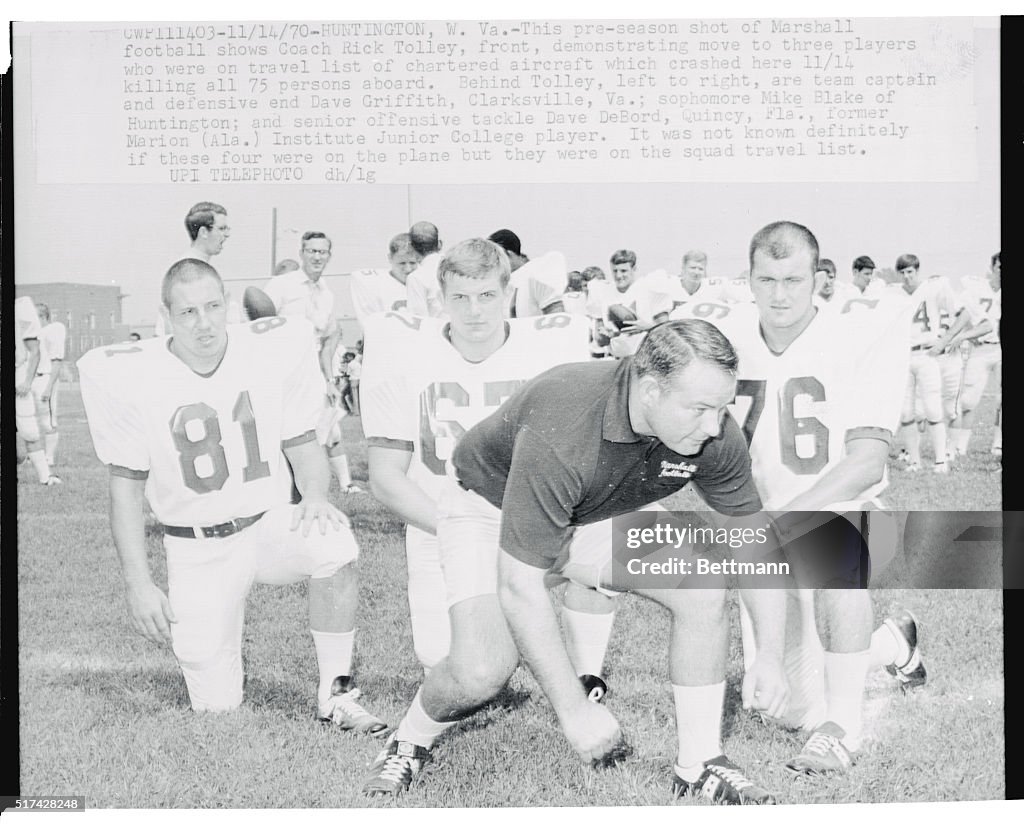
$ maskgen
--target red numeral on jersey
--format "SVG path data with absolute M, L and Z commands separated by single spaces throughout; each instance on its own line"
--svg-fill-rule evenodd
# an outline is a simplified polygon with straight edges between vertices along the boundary
M 415 316 L 408 316 L 395 312 L 385 312 L 385 317 L 397 320 L 409 328 L 415 330 L 419 330 L 422 319 Z
M 169 421 L 172 437 L 179 454 L 179 462 L 184 483 L 190 489 L 199 494 L 220 490 L 230 475 L 225 452 L 221 442 L 222 435 L 216 411 L 202 402 L 179 407 Z M 270 466 L 260 457 L 257 429 L 248 391 L 239 394 L 233 409 L 233 420 L 241 425 L 247 465 L 243 468 L 243 481 L 247 482 L 270 476 Z M 195 440 L 189 438 L 187 427 L 191 421 L 200 421 L 203 427 L 203 437 Z M 211 471 L 208 475 L 200 476 L 196 463 L 202 456 L 208 456 Z
M 262 334 L 270 330 L 285 325 L 287 318 L 280 316 L 273 316 L 265 318 L 259 319 L 251 323 L 250 329 L 257 334 Z
M 568 326 L 571 322 L 571 316 L 564 314 L 553 314 L 538 317 L 535 323 L 535 328 L 539 330 L 551 328 L 562 328 Z
M 710 302 L 703 302 L 694 306 L 692 312 L 693 317 L 700 319 L 705 319 L 711 317 L 717 319 L 721 319 L 727 316 L 730 312 L 730 308 L 722 304 Z
M 818 473 L 829 461 L 828 429 L 818 418 L 808 417 L 795 418 L 795 401 L 798 396 L 806 395 L 816 402 L 825 402 L 825 390 L 820 381 L 812 376 L 790 378 L 785 384 L 779 396 L 779 433 L 781 457 L 784 465 L 799 475 Z M 736 393 L 737 397 L 751 397 L 751 407 L 741 425 L 749 446 L 752 441 L 759 419 L 764 409 L 766 380 L 738 380 Z M 813 435 L 814 452 L 805 457 L 799 456 L 796 448 L 797 436 Z
M 468 408 L 472 400 L 468 392 L 457 382 L 440 382 L 430 386 L 420 396 L 420 450 L 423 464 L 436 475 L 445 475 L 447 463 L 437 455 L 437 439 L 451 440 L 452 446 L 467 432 L 460 423 L 449 418 L 439 418 L 438 408 L 444 406 L 441 402 L 447 401 L 450 407 Z M 523 380 L 506 380 L 483 383 L 483 407 L 489 411 L 497 408 L 523 384 Z M 537 320 L 555 319 L 559 316 L 546 316 Z
M 926 333 L 931 331 L 931 323 L 928 315 L 926 302 L 922 301 L 919 307 L 912 318 L 912 323 L 918 323 L 921 327 L 921 331 Z

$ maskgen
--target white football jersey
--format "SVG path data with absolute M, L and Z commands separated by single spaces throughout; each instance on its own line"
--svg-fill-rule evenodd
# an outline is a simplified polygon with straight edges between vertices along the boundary
M 638 324 L 650 326 L 657 315 L 671 312 L 673 304 L 664 279 L 658 277 L 640 276 L 635 279 L 625 292 L 621 292 L 613 283 L 602 293 L 602 317 L 608 326 L 612 323 L 609 314 L 609 307 L 620 304 L 636 313 Z M 624 334 L 612 338 L 610 345 L 611 354 L 617 357 L 624 357 L 635 354 L 645 335 L 639 334 Z
M 1001 317 L 1001 288 L 994 291 L 987 276 L 964 278 L 963 298 L 965 304 L 978 306 L 983 314 L 982 318 L 990 321 L 993 328 L 991 332 L 975 340 L 979 343 L 1000 343 L 999 328 Z
M 831 314 L 820 311 L 799 337 L 780 355 L 770 351 L 761 334 L 759 324 L 732 314 L 718 324 L 733 344 L 739 357 L 737 397 L 732 409 L 750 444 L 753 477 L 767 509 L 779 509 L 814 485 L 820 477 L 843 459 L 847 439 L 876 434 L 890 436 L 897 429 L 909 362 L 908 329 L 899 316 L 888 314 Z M 857 496 L 864 500 L 875 496 L 887 485 L 885 479 Z
M 52 321 L 41 329 L 39 340 L 40 344 L 40 359 L 37 374 L 49 375 L 52 371 L 52 360 L 64 360 L 66 348 L 66 329 L 63 323 Z
M 492 412 L 528 380 L 555 365 L 589 360 L 588 335 L 589 324 L 585 318 L 564 313 L 508 321 L 509 335 L 502 347 L 482 362 L 472 363 L 464 359 L 447 338 L 448 323 L 440 319 L 423 319 L 393 312 L 370 317 L 364 330 L 364 377 L 360 392 L 363 431 L 370 446 L 391 445 L 414 452 L 408 475 L 426 492 L 436 498 L 444 475 L 451 473 L 449 461 L 459 437 Z
M 355 316 L 361 324 L 369 314 L 385 311 L 397 311 L 405 308 L 407 304 L 407 286 L 392 275 L 389 269 L 364 269 L 352 272 L 350 278 L 350 287 Z
M 290 501 L 291 476 L 281 448 L 294 440 L 298 444 L 314 430 L 324 404 L 323 380 L 318 365 L 312 326 L 306 320 L 276 316 L 228 328 L 228 345 L 224 358 L 213 375 L 199 376 L 169 351 L 169 339 L 159 338 L 92 349 L 78 361 L 83 399 L 96 452 L 101 461 L 134 478 L 146 478 L 146 496 L 157 518 L 165 524 L 188 526 L 210 525 L 261 512 Z
M 748 273 L 731 278 L 722 279 L 721 284 L 721 297 L 726 301 L 732 303 L 741 303 L 745 304 L 754 302 L 754 297 L 750 288 L 749 277 Z
M 539 257 L 532 259 L 512 273 L 510 283 L 512 294 L 510 316 L 517 318 L 532 317 L 542 315 L 545 308 L 561 299 L 567 285 L 567 266 L 565 256 L 559 252 L 549 252 Z
M 609 322 L 608 308 L 614 305 L 621 305 L 634 312 L 641 323 L 652 323 L 656 315 L 671 312 L 673 304 L 664 279 L 642 276 L 636 278 L 626 291 L 622 293 L 613 283 L 599 296 L 603 304 L 602 317 Z
M 16 349 L 15 354 L 16 377 L 15 385 L 25 382 L 25 365 L 29 354 L 24 344 L 25 340 L 40 338 L 41 328 L 36 308 L 30 296 L 23 296 L 16 299 L 14 305 L 16 329 L 15 340 Z
M 692 318 L 705 320 L 718 326 L 729 318 L 732 324 L 741 323 L 735 319 L 745 319 L 749 321 L 757 319 L 757 310 L 753 304 L 734 304 L 723 301 L 703 300 L 699 301 L 690 301 L 677 305 L 669 315 L 669 320 L 676 320 Z
M 933 346 L 942 335 L 944 318 L 948 329 L 949 319 L 954 318 L 960 310 L 965 308 L 964 300 L 957 295 L 948 279 L 940 276 L 934 276 L 923 281 L 911 295 L 901 287 L 889 293 L 893 300 L 902 301 L 911 311 L 911 347 L 918 350 Z M 981 319 L 980 312 L 975 308 L 967 307 L 974 322 Z
M 422 317 L 446 317 L 440 285 L 437 278 L 437 268 L 442 259 L 441 253 L 431 253 L 423 258 L 417 268 L 407 277 L 406 288 L 407 311 L 414 315 Z
M 717 302 L 724 301 L 724 282 L 720 279 L 714 279 L 706 277 L 702 278 L 696 290 L 692 293 L 688 292 L 683 285 L 681 279 L 673 276 L 669 281 L 669 288 L 668 293 L 673 302 L 674 307 L 690 302 L 704 302 L 708 301 Z

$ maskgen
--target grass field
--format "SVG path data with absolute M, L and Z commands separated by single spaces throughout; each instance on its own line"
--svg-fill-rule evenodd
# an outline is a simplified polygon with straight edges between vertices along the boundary
M 33 483 L 27 466 L 18 470 L 21 793 L 37 795 L 84 795 L 90 808 L 342 808 L 367 806 L 359 790 L 368 763 L 379 749 L 378 741 L 323 728 L 313 721 L 316 668 L 306 620 L 305 586 L 255 588 L 250 598 L 244 642 L 247 678 L 243 708 L 226 715 L 194 715 L 173 655 L 136 637 L 127 627 L 122 581 L 108 526 L 106 472 L 94 456 L 75 385 L 64 385 L 58 465 L 64 486 L 46 489 Z M 1000 591 L 881 591 L 875 594 L 876 615 L 882 617 L 896 605 L 911 607 L 922 620 L 929 685 L 903 697 L 884 673 L 870 674 L 867 706 L 869 744 L 850 775 L 828 781 L 790 778 L 781 765 L 800 748 L 804 737 L 768 725 L 739 708 L 740 657 L 734 644 L 723 733 L 727 753 L 786 803 L 986 800 L 1004 797 L 1002 622 Z M 428 777 L 397 803 L 403 807 L 592 806 L 666 805 L 676 741 L 666 653 L 667 617 L 655 606 L 629 595 L 621 600 L 608 658 L 609 704 L 637 752 L 625 765 L 600 773 L 582 765 L 562 737 L 550 707 L 530 675 L 521 669 L 500 699 L 439 742 Z M 402 527 L 367 494 L 344 500 L 361 546 L 361 616 L 357 647 L 357 676 L 371 709 L 396 724 L 421 678 L 412 647 L 406 599 Z M 894 471 L 889 499 L 903 509 L 999 509 L 999 465 L 987 454 L 990 426 L 977 428 L 971 454 L 956 473 L 943 477 Z M 355 477 L 366 480 L 359 419 L 344 420 Z M 150 536 L 150 555 L 157 582 L 167 583 L 159 536 Z M 981 418 L 991 422 L 991 399 L 986 399 Z

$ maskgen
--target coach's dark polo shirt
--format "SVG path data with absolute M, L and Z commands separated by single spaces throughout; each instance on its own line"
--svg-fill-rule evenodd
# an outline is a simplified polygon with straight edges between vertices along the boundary
M 635 434 L 629 423 L 628 405 L 630 360 L 562 365 L 537 376 L 460 439 L 452 459 L 460 484 L 502 509 L 501 547 L 523 563 L 547 569 L 555 561 L 572 526 L 592 523 L 635 510 L 674 493 L 692 480 L 707 505 L 727 515 L 745 515 L 762 509 L 752 478 L 746 441 L 735 421 L 727 414 L 720 436 L 707 442 L 698 456 L 685 457 L 664 446 L 657 438 Z

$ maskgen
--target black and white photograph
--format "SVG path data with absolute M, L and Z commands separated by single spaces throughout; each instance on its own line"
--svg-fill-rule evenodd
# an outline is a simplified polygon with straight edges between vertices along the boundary
M 16 494 L 17 553 L 5 542 L 5 595 L 16 590 L 17 636 L 5 631 L 4 666 L 17 657 L 17 810 L 378 809 L 406 819 L 418 809 L 636 808 L 657 815 L 717 806 L 814 806 L 970 802 L 978 813 L 1006 798 L 1003 587 L 1003 498 L 999 16 L 801 16 L 762 9 L 697 16 L 522 16 L 522 11 L 391 14 L 364 6 L 313 16 L 277 6 L 274 18 L 133 19 L 47 23 L 24 13 L 10 27 L 12 121 L 3 125 L 14 174 L 4 308 L 17 351 L 4 388 L 15 413 L 5 443 L 7 490 Z

